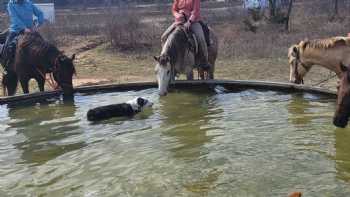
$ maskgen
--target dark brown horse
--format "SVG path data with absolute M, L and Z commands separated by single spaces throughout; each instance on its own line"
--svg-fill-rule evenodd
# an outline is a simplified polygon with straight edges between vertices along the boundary
M 40 91 L 44 91 L 45 79 L 46 73 L 52 73 L 54 79 L 58 85 L 63 90 L 64 94 L 68 96 L 73 94 L 73 89 L 72 78 L 75 73 L 75 68 L 73 62 L 75 55 L 70 58 L 63 54 L 63 52 L 59 51 L 57 47 L 47 42 L 36 32 L 32 33 L 26 33 L 19 36 L 14 63 L 8 66 L 2 80 L 4 91 L 4 95 L 6 95 L 6 90 L 9 96 L 16 94 L 17 84 L 19 81 L 25 94 L 29 93 L 29 80 L 34 79 L 37 81 Z
M 338 88 L 337 97 L 337 102 L 336 111 L 333 120 L 333 124 L 338 127 L 344 128 L 347 126 L 350 115 L 350 70 L 347 66 L 341 65 L 342 75 L 337 88 Z

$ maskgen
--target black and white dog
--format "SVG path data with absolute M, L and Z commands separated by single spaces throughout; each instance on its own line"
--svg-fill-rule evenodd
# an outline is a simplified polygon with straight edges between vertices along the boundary
M 87 114 L 87 119 L 90 121 L 97 121 L 107 119 L 114 117 L 129 117 L 134 115 L 140 112 L 145 108 L 150 107 L 152 107 L 153 103 L 143 98 L 139 97 L 125 103 L 115 104 L 104 106 L 99 107 L 92 109 L 89 110 Z

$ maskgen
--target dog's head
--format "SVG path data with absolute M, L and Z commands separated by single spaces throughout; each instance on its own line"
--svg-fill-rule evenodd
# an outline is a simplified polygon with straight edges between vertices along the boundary
M 153 106 L 153 103 L 144 98 L 140 97 L 136 98 L 127 102 L 127 104 L 130 104 L 132 108 L 135 112 L 141 112 L 144 108 L 148 108 Z

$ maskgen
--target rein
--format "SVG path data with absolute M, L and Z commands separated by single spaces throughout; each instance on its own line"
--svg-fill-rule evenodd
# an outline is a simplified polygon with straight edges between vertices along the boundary
M 184 33 L 186 37 L 187 41 L 189 45 L 190 50 L 196 54 L 198 53 L 199 49 L 197 37 L 190 31 L 188 31 L 183 27 L 185 26 L 181 25 L 179 27 Z M 193 39 L 193 43 L 192 41 Z
M 308 67 L 303 63 L 302 63 L 300 59 L 300 54 L 298 53 L 300 52 L 296 53 L 295 72 L 295 77 L 299 79 L 301 82 L 301 84 L 304 84 L 304 81 L 302 77 L 300 77 L 299 72 L 298 66 L 300 65 L 302 67 L 304 67 L 302 68 L 306 70 L 307 73 L 311 68 L 312 67 Z
M 54 79 L 53 72 L 55 72 L 57 70 L 58 64 L 58 57 L 56 57 L 55 62 L 53 66 L 53 69 L 51 73 L 50 72 L 48 77 L 47 78 L 47 73 L 42 72 L 41 70 L 36 67 L 35 68 L 36 71 L 40 74 L 43 79 L 47 80 L 47 81 L 49 85 L 53 90 L 57 90 L 59 89 L 59 85 L 58 84 Z
M 53 75 L 53 73 L 50 73 L 48 77 L 47 76 L 47 75 L 42 72 L 38 69 L 36 69 L 37 71 L 41 76 L 42 77 L 47 81 L 49 85 L 53 90 L 57 90 L 59 89 L 59 85 L 55 82 Z
M 170 70 L 171 74 L 170 72 L 171 77 L 170 78 L 170 82 L 171 84 L 175 82 L 175 66 L 171 65 L 171 72 Z
M 330 80 L 338 76 L 335 74 L 331 76 L 326 79 L 322 80 L 317 83 L 316 83 L 311 86 L 317 86 Z

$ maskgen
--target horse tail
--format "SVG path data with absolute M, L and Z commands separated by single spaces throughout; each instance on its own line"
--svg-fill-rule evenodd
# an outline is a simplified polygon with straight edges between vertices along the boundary
M 13 96 L 16 92 L 17 88 L 18 78 L 16 73 L 12 71 L 3 74 L 2 80 L 2 84 L 3 92 L 4 96 Z

